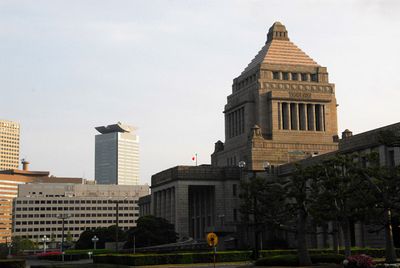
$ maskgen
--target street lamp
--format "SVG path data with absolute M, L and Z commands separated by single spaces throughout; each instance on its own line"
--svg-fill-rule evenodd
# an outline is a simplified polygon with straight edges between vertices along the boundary
M 62 238 L 60 251 L 61 251 L 62 256 L 64 256 L 63 251 L 64 253 L 64 230 L 65 220 L 73 216 L 70 214 L 57 214 L 56 217 L 57 218 L 62 220 Z
M 49 238 L 45 235 L 44 235 L 41 240 L 43 241 L 43 252 L 46 253 L 46 243 L 49 242 Z
M 11 256 L 11 250 L 13 245 L 12 242 L 8 242 L 10 243 L 7 243 L 8 251 L 8 258 L 12 257 Z
M 116 253 L 118 253 L 119 249 L 119 245 L 118 247 L 119 241 L 118 233 L 119 231 L 119 204 L 124 202 L 127 198 L 126 196 L 124 199 L 125 200 L 112 200 L 111 202 L 116 204 L 116 231 L 115 235 L 116 239 L 116 246 L 115 244 Z
M 94 250 L 96 250 L 96 244 L 99 240 L 99 239 L 96 235 L 91 239 L 94 244 Z

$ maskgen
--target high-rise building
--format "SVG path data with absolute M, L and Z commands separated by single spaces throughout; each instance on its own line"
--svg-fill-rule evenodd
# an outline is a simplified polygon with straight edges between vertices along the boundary
M 95 135 L 95 179 L 98 184 L 138 185 L 139 181 L 139 137 L 134 133 L 135 128 L 118 122 L 117 124 L 97 127 L 95 129 L 102 134 Z
M 303 158 L 336 150 L 338 148 L 336 100 L 335 95 L 335 85 L 329 82 L 327 68 L 320 65 L 290 41 L 286 27 L 279 22 L 275 22 L 269 30 L 266 43 L 255 57 L 239 76 L 233 80 L 232 93 L 228 96 L 224 111 L 225 117 L 225 143 L 217 141 L 211 164 L 219 166 L 236 166 L 241 161 L 246 162 L 248 168 L 254 170 L 263 170 L 265 165 L 271 165 L 271 168 Z
M 0 170 L 17 169 L 19 165 L 19 159 L 20 137 L 20 127 L 18 123 L 10 121 L 4 120 L 0 120 Z

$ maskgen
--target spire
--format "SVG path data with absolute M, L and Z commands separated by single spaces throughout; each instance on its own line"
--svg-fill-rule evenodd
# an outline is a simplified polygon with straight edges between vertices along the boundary
M 289 41 L 288 34 L 288 33 L 285 26 L 281 23 L 279 22 L 275 22 L 270 28 L 268 33 L 267 36 L 267 43 L 272 41 L 273 40 L 285 40 Z

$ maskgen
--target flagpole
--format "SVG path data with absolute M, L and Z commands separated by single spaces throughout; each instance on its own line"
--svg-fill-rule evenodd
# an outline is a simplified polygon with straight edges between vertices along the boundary
M 196 160 L 196 167 L 197 165 L 197 153 L 195 154 Z

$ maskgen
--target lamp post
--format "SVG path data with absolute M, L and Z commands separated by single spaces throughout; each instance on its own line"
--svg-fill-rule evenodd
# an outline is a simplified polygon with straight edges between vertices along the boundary
M 64 249 L 64 232 L 65 220 L 73 216 L 69 214 L 57 214 L 56 217 L 57 218 L 62 220 L 62 235 L 61 246 L 60 250 L 63 257 L 62 258 L 64 262 L 64 253 L 63 255 Z
M 119 204 L 124 202 L 127 198 L 126 196 L 124 199 L 125 200 L 112 200 L 111 202 L 116 204 L 116 231 L 115 235 L 116 239 L 116 246 L 115 244 L 116 253 L 118 253 L 119 249 L 119 239 L 118 235 L 119 231 Z
M 94 250 L 96 250 L 96 244 L 99 240 L 99 239 L 96 235 L 91 239 L 94 245 Z
M 10 243 L 7 243 L 8 251 L 8 258 L 12 257 L 11 256 L 11 252 L 12 248 L 13 245 L 12 242 L 8 242 Z
M 46 236 L 43 236 L 41 240 L 43 241 L 43 252 L 46 253 L 46 243 L 49 242 L 49 238 L 45 235 Z

